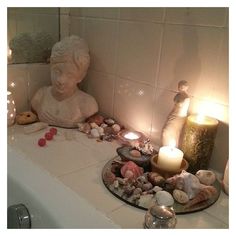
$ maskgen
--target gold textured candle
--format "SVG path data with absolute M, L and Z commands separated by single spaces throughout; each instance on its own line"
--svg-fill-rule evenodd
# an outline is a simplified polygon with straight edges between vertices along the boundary
M 197 170 L 204 169 L 208 169 L 209 164 L 214 145 L 214 141 L 217 131 L 219 121 L 211 117 L 206 116 L 194 115 L 190 115 L 187 119 L 184 130 L 183 135 L 183 139 L 181 149 L 184 153 L 184 158 L 189 162 L 189 166 L 188 171 L 195 174 Z

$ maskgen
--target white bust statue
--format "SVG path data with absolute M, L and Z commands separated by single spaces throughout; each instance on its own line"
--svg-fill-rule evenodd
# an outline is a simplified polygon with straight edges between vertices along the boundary
M 38 90 L 31 101 L 32 110 L 36 112 L 39 118 L 39 120 L 55 126 L 66 127 L 70 128 L 77 127 L 77 123 L 81 122 L 98 111 L 98 106 L 96 100 L 90 95 L 80 90 L 77 85 L 82 81 L 86 74 L 90 63 L 90 59 L 88 46 L 84 40 L 77 36 L 71 36 L 65 38 L 58 42 L 53 46 L 50 59 L 51 79 L 52 85 L 48 87 L 43 87 Z

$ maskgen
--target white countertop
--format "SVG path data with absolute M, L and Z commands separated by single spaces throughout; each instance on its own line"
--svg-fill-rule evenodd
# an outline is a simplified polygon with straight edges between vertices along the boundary
M 31 134 L 24 134 L 23 130 L 23 126 L 15 125 L 8 129 L 8 144 L 15 149 L 20 151 L 36 165 L 45 170 L 52 176 L 60 181 L 64 185 L 68 187 L 81 197 L 82 197 L 93 207 L 104 214 L 116 224 L 123 228 L 143 228 L 143 224 L 145 211 L 131 206 L 118 199 L 111 194 L 104 185 L 101 178 L 101 174 L 103 167 L 107 161 L 116 156 L 116 149 L 119 145 L 115 142 L 98 142 L 94 139 L 90 139 L 84 134 L 75 130 L 58 128 L 58 133 L 52 141 L 47 141 L 46 147 L 39 147 L 37 143 L 39 138 L 43 137 L 46 131 L 45 129 Z M 227 229 L 229 226 L 229 205 L 228 196 L 222 191 L 219 198 L 216 203 L 203 211 L 182 215 L 177 215 L 177 223 L 176 228 L 183 229 L 187 228 L 192 229 L 207 228 L 222 228 Z

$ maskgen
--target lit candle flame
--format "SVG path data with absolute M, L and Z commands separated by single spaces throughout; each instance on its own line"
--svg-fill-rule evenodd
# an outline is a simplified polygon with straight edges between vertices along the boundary
M 176 142 L 173 138 L 171 141 L 170 139 L 169 145 L 171 148 L 172 151 L 174 149 L 176 145 Z
M 138 135 L 133 132 L 129 132 L 125 134 L 124 137 L 125 138 L 131 140 L 135 140 L 139 138 L 139 135 Z
M 196 122 L 200 124 L 202 124 L 204 122 L 205 116 L 201 113 L 199 113 L 196 118 Z

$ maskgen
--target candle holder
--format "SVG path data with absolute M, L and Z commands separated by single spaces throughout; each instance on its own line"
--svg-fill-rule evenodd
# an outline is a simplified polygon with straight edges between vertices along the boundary
M 152 155 L 145 155 L 140 152 L 132 147 L 128 146 L 123 146 L 116 149 L 117 153 L 121 158 L 124 161 L 132 161 L 138 165 L 139 166 L 144 168 L 144 170 L 148 170 L 150 167 L 150 160 Z M 153 154 L 154 154 L 158 153 L 154 150 Z M 132 151 L 135 150 L 134 154 L 132 154 Z M 140 155 L 135 155 L 135 153 L 137 153 Z
M 214 140 L 216 136 L 219 121 L 210 117 L 205 116 L 200 119 L 198 115 L 190 115 L 187 119 L 184 130 L 183 135 L 183 139 L 181 149 L 184 153 L 184 157 L 189 163 L 189 167 L 188 171 L 194 174 L 201 169 L 208 169 L 209 164 L 214 145 Z
M 11 92 L 9 91 L 7 91 L 7 122 L 8 126 L 10 126 L 14 124 L 15 122 L 16 112 L 16 108 L 14 100 Z
M 175 170 L 171 171 L 163 169 L 159 166 L 158 166 L 157 162 L 158 160 L 158 154 L 155 155 L 150 158 L 151 168 L 152 172 L 156 172 L 163 176 L 164 178 L 168 178 L 177 174 L 181 173 L 183 169 L 184 170 L 187 170 L 189 166 L 188 162 L 183 157 L 181 164 L 181 165 L 179 169 L 174 171 Z
M 123 130 L 118 133 L 119 142 L 120 141 L 122 145 L 134 146 L 135 144 L 144 139 L 144 135 L 140 132 L 136 131 Z

